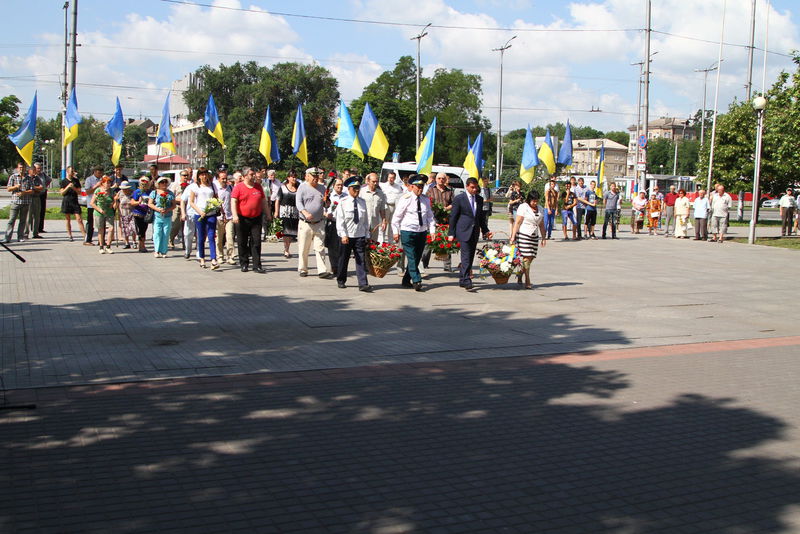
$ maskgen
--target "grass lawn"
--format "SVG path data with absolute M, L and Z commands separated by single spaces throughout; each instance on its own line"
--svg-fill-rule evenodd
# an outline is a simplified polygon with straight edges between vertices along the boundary
M 798 250 L 800 250 L 800 240 L 796 237 L 769 237 L 765 238 L 757 238 L 755 242 L 756 245 L 760 245 L 784 248 Z M 747 238 L 735 238 L 731 241 L 747 244 L 748 240 Z
M 63 220 L 65 215 L 61 213 L 60 208 L 60 201 L 58 207 L 48 207 L 46 211 L 45 220 Z M 0 219 L 8 220 L 10 212 L 10 206 L 5 206 L 7 207 L 0 208 Z M 85 221 L 86 215 L 87 212 L 85 207 L 82 207 L 82 216 Z M 48 205 L 50 203 L 48 197 Z

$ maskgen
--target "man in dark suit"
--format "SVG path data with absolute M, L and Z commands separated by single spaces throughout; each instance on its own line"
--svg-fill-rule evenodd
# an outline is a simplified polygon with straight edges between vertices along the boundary
M 466 193 L 456 196 L 453 200 L 449 222 L 448 241 L 456 239 L 460 242 L 461 257 L 459 286 L 469 290 L 473 289 L 471 270 L 480 231 L 486 239 L 491 239 L 493 234 L 489 231 L 487 218 L 483 208 L 483 199 L 478 193 L 480 187 L 477 179 L 469 178 L 466 182 Z

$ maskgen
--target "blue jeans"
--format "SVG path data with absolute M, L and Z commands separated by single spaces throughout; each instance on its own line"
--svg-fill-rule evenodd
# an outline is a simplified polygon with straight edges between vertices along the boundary
M 208 240 L 209 250 L 211 260 L 216 260 L 216 240 L 215 240 L 217 216 L 206 217 L 202 217 L 197 216 L 196 219 L 197 244 L 200 259 L 205 259 L 205 241 Z
M 544 212 L 544 222 L 546 235 L 549 240 L 551 237 L 552 231 L 555 225 L 555 210 L 547 210 L 547 208 Z
M 603 223 L 602 237 L 606 238 L 607 227 L 610 223 L 611 227 L 612 237 L 616 237 L 617 221 L 618 221 L 619 211 L 615 209 L 613 210 L 605 210 L 604 225 Z
M 167 253 L 169 241 L 169 236 L 172 224 L 171 218 L 171 214 L 163 215 L 157 213 L 154 214 L 153 229 L 153 238 L 154 248 L 156 253 L 165 254 Z

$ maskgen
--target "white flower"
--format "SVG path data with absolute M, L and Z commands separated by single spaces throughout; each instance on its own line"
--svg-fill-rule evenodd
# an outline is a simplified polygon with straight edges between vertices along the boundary
M 498 253 L 494 250 L 488 250 L 485 255 L 487 259 L 494 259 L 497 254 Z

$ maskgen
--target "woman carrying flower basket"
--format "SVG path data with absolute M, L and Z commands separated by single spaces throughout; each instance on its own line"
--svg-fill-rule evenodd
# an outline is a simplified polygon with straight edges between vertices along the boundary
M 337 205 L 335 218 L 336 222 L 336 232 L 340 238 L 339 253 L 337 271 L 337 283 L 339 288 L 346 288 L 346 282 L 350 254 L 354 252 L 359 291 L 368 292 L 373 291 L 367 280 L 365 256 L 366 238 L 369 230 L 368 226 L 367 207 L 366 201 L 359 196 L 361 185 L 361 178 L 357 176 L 351 176 L 343 184 L 347 186 L 348 196 L 341 199 Z
M 489 230 L 486 216 L 487 212 L 483 210 L 483 198 L 478 194 L 479 184 L 477 179 L 471 177 L 466 180 L 466 193 L 456 196 L 453 202 L 448 233 L 448 239 L 451 243 L 456 238 L 460 244 L 461 260 L 459 286 L 469 290 L 473 289 L 472 276 L 472 267 L 480 231 L 486 239 L 491 239 L 493 235 Z
M 208 240 L 209 251 L 211 259 L 212 269 L 218 269 L 215 240 L 216 221 L 221 205 L 211 184 L 210 171 L 201 168 L 198 174 L 198 181 L 197 188 L 191 190 L 188 201 L 193 210 L 200 215 L 195 216 L 198 252 L 200 259 L 200 268 L 205 268 L 205 241 Z
M 156 180 L 156 189 L 150 194 L 149 201 L 149 207 L 154 213 L 153 230 L 154 256 L 157 258 L 165 258 L 168 248 L 170 231 L 172 223 L 172 212 L 175 206 L 175 195 L 170 191 L 168 191 L 169 177 L 162 176 Z
M 539 194 L 536 190 L 529 192 L 525 202 L 519 206 L 511 235 L 510 244 L 519 243 L 519 251 L 522 258 L 522 268 L 525 278 L 525 289 L 532 289 L 530 274 L 530 269 L 532 262 L 537 256 L 540 239 L 543 248 L 546 244 L 544 221 L 544 215 L 538 206 Z
M 522 260 L 517 246 L 500 242 L 494 242 L 484 246 L 479 255 L 480 260 L 479 263 L 481 269 L 489 272 L 497 284 L 506 284 L 512 275 L 521 275 Z

